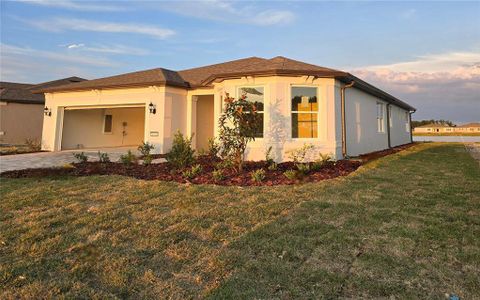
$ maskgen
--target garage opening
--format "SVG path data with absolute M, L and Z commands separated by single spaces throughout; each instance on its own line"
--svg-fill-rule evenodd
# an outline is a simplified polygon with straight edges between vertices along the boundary
M 141 144 L 144 138 L 145 114 L 145 107 L 129 107 L 125 108 L 67 109 L 66 107 L 64 114 L 61 149 L 64 150 L 90 148 L 117 147 L 126 146 L 137 146 Z

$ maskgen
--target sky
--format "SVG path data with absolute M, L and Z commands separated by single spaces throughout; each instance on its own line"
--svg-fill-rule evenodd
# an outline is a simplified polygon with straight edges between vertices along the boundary
M 480 1 L 463 2 L 407 1 L 258 1 L 160 1 L 106 1 L 38 0 L 6 1 L 0 0 L 1 9 L 0 50 L 0 80 L 5 81 L 38 83 L 71 76 L 76 76 L 91 79 L 158 67 L 179 70 L 253 56 L 271 58 L 280 55 L 318 65 L 348 71 L 418 108 L 413 119 L 447 119 L 459 123 L 480 121 Z

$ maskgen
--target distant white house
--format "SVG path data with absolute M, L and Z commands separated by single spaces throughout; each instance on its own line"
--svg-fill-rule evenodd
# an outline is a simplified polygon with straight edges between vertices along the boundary
M 160 68 L 136 72 L 44 89 L 37 91 L 45 93 L 46 109 L 52 113 L 44 116 L 42 149 L 53 151 L 82 148 L 111 147 L 126 145 L 139 145 L 143 140 L 154 144 L 156 153 L 166 153 L 171 147 L 174 134 L 177 130 L 188 136 L 193 136 L 193 144 L 196 149 L 206 148 L 209 139 L 219 135 L 218 120 L 223 108 L 226 93 L 236 98 L 246 95 L 248 101 L 256 102 L 261 124 L 255 140 L 248 145 L 247 159 L 263 159 L 267 148 L 272 146 L 276 161 L 287 160 L 289 150 L 300 147 L 306 143 L 314 145 L 318 152 L 332 153 L 336 159 L 381 150 L 411 142 L 410 117 L 415 108 L 387 93 L 346 72 L 318 66 L 282 57 L 268 59 L 252 57 L 187 70 L 175 71 Z

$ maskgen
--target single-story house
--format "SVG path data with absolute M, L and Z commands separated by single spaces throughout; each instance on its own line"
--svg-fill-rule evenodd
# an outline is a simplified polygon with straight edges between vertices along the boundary
M 173 136 L 178 131 L 193 138 L 192 142 L 195 149 L 207 148 L 208 140 L 219 135 L 218 120 L 221 114 L 226 94 L 238 98 L 245 94 L 248 100 L 257 102 L 258 113 L 262 115 L 262 127 L 255 140 L 248 145 L 246 159 L 263 159 L 265 152 L 271 145 L 276 161 L 288 160 L 288 151 L 311 143 L 319 152 L 331 154 L 338 159 L 384 149 L 411 142 L 411 115 L 415 108 L 349 73 L 294 60 L 280 56 L 269 59 L 253 57 L 179 71 L 160 68 L 124 74 L 38 90 L 45 93 L 46 107 L 52 114 L 44 116 L 42 146 L 43 150 L 57 151 L 65 149 L 73 149 L 137 145 L 144 141 L 154 144 L 156 153 L 165 153 L 171 148 Z
M 5 144 L 24 144 L 27 139 L 40 142 L 42 134 L 42 130 L 44 111 L 44 107 L 45 99 L 43 94 L 33 93 L 32 91 L 36 89 L 45 88 L 78 82 L 86 80 L 78 77 L 70 77 L 63 79 L 36 84 L 31 84 L 8 82 L 0 82 L 0 143 Z
M 460 125 L 454 128 L 455 133 L 456 132 L 473 133 L 480 133 L 480 123 L 467 123 L 469 124 Z
M 455 127 L 450 126 L 446 124 L 440 123 L 430 123 L 432 124 L 427 124 L 420 126 L 415 127 L 413 130 L 414 133 L 448 133 L 453 132 Z

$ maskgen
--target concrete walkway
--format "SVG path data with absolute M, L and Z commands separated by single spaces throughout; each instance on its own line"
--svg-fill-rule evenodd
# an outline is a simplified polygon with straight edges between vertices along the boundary
M 87 149 L 75 150 L 69 150 L 57 152 L 44 152 L 12 155 L 0 156 L 0 172 L 12 170 L 17 170 L 31 168 L 36 168 L 55 167 L 62 166 L 69 163 L 76 162 L 73 154 L 83 152 L 87 155 L 89 161 L 98 161 L 98 151 L 109 153 L 110 161 L 115 162 L 119 160 L 121 155 L 126 153 L 130 149 L 135 155 L 139 155 L 139 153 L 136 149 L 136 147 L 120 147 L 118 148 Z

